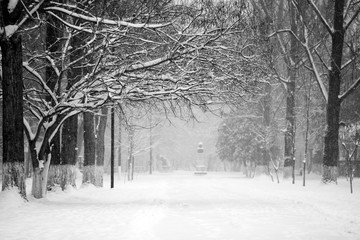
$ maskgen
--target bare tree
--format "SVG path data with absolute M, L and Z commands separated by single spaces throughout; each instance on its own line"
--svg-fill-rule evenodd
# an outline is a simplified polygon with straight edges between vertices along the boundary
M 324 84 L 310 51 L 308 43 L 308 28 L 304 28 L 305 43 L 302 44 L 306 49 L 309 59 L 317 81 L 327 103 L 326 107 L 327 131 L 326 129 L 323 163 L 324 170 L 323 173 L 323 181 L 326 182 L 336 181 L 336 169 L 338 161 L 339 147 L 338 136 L 339 138 L 339 121 L 341 105 L 341 102 L 357 88 L 360 82 L 360 78 L 354 80 L 354 84 L 352 85 L 341 94 L 341 87 L 342 79 L 341 74 L 343 69 L 355 59 L 350 59 L 343 64 L 344 46 L 346 39 L 345 35 L 354 21 L 359 16 L 360 10 L 360 4 L 355 1 L 335 1 L 332 6 L 333 10 L 333 16 L 332 27 L 329 21 L 320 10 L 318 6 L 313 1 L 309 0 L 308 2 L 329 35 L 331 40 L 331 49 L 329 59 L 330 64 L 328 65 L 323 57 L 319 57 L 325 65 L 328 72 L 328 90 L 325 89 Z
M 27 73 L 28 79 L 32 82 L 24 93 L 26 115 L 24 119 L 25 132 L 28 139 L 34 170 L 33 195 L 38 198 L 45 196 L 46 188 L 47 172 L 51 157 L 51 148 L 50 143 L 64 122 L 69 118 L 85 111 L 92 111 L 113 101 L 119 102 L 125 107 L 132 103 L 155 101 L 173 113 L 184 114 L 182 108 L 187 107 L 191 116 L 191 106 L 199 106 L 206 109 L 208 104 L 230 102 L 250 91 L 256 82 L 255 78 L 244 78 L 243 65 L 253 62 L 253 45 L 245 41 L 238 42 L 234 48 L 229 42 L 235 33 L 239 36 L 247 34 L 240 21 L 243 16 L 239 14 L 224 18 L 225 5 L 210 3 L 206 9 L 196 1 L 187 5 L 179 5 L 165 1 L 155 5 L 141 4 L 134 5 L 134 13 L 119 20 L 117 12 L 94 11 L 86 1 L 74 1 L 70 4 L 65 1 L 24 2 L 27 12 L 23 8 L 21 18 L 11 26 L 11 32 L 7 32 L 8 36 L 15 36 L 20 28 L 26 29 L 24 23 L 32 16 L 34 20 L 30 28 L 35 28 L 46 16 L 50 16 L 58 21 L 66 30 L 60 50 L 52 53 L 41 48 L 31 52 L 22 64 Z M 57 78 L 54 88 L 50 87 L 44 75 L 44 66 L 51 66 Z M 71 81 L 68 74 L 81 68 L 81 75 L 76 77 L 76 81 Z M 70 43 L 80 36 L 84 44 L 76 47 Z M 37 14 L 40 9 L 43 14 Z M 110 2 L 115 5 L 121 3 Z M 43 30 L 39 29 L 40 36 Z
M 26 193 L 24 163 L 24 141 L 22 120 L 23 118 L 23 90 L 22 59 L 22 35 L 14 32 L 14 26 L 21 18 L 22 6 L 13 6 L 7 1 L 1 1 L 0 6 L 0 42 L 2 57 L 2 75 L 3 123 L 3 173 L 2 190 L 14 188 L 17 188 L 21 196 L 26 197 Z
M 95 179 L 95 186 L 99 186 L 102 187 L 103 185 L 104 162 L 105 146 L 105 132 L 108 116 L 108 107 L 104 106 L 105 107 L 102 107 L 100 112 L 101 113 L 96 116 L 95 126 L 96 142 L 96 158 Z
M 323 181 L 326 182 L 336 181 L 336 168 L 338 160 L 339 147 L 338 145 L 339 121 L 341 102 L 356 89 L 360 82 L 360 79 L 355 79 L 351 85 L 341 93 L 341 73 L 355 58 L 350 59 L 343 63 L 344 45 L 346 39 L 345 35 L 358 16 L 360 11 L 360 4 L 356 1 L 336 1 L 328 6 L 324 3 L 315 4 L 312 0 L 307 0 L 307 7 L 303 1 L 290 1 L 298 13 L 298 22 L 302 25 L 299 31 L 285 28 L 276 31 L 279 33 L 289 33 L 298 42 L 305 52 L 308 62 L 310 66 L 304 66 L 308 69 L 310 69 L 314 76 L 321 92 L 326 103 L 326 113 L 327 125 L 323 161 Z M 321 24 L 325 32 L 318 28 L 318 24 L 311 21 L 317 19 Z M 323 76 L 328 76 L 328 84 L 325 84 Z M 308 8 L 313 9 L 312 13 L 303 9 Z M 301 59 L 299 63 L 303 64 L 305 59 Z M 325 69 L 326 74 L 322 74 L 322 69 Z M 326 50 L 319 52 L 320 47 Z M 329 44 L 325 41 L 327 39 L 331 40 Z M 318 59 L 321 64 L 316 64 Z M 329 7 L 333 10 L 328 12 Z M 317 18 L 309 17 L 315 15 Z

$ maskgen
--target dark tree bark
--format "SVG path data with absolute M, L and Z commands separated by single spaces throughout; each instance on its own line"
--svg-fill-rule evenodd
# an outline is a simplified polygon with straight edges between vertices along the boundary
M 10 38 L 3 38 L 0 40 L 2 55 L 2 69 L 3 109 L 3 181 L 2 190 L 9 189 L 15 187 L 19 189 L 19 193 L 26 199 L 25 179 L 24 152 L 24 140 L 23 117 L 23 90 L 22 67 L 22 38 L 20 34 L 15 34 Z
M 336 167 L 338 162 L 339 150 L 338 140 L 339 130 L 339 126 L 340 106 L 341 102 L 339 98 L 341 78 L 341 67 L 343 51 L 344 37 L 345 30 L 344 27 L 344 0 L 336 0 L 334 6 L 334 31 L 332 35 L 331 65 L 329 73 L 329 79 L 328 102 L 326 110 L 327 116 L 326 115 L 327 127 L 325 138 L 325 143 L 323 161 L 323 165 L 324 169 L 323 174 L 323 182 L 329 182 L 336 181 Z
M 55 184 L 59 184 L 63 190 L 68 186 L 76 187 L 76 171 L 75 166 L 77 158 L 77 132 L 78 124 L 77 122 L 78 116 L 76 115 L 65 120 L 61 129 L 57 134 L 59 137 L 53 141 L 52 158 L 52 162 L 49 174 L 49 182 L 56 181 Z M 73 68 L 64 69 L 60 76 L 57 76 L 50 65 L 47 70 L 48 76 L 47 80 L 50 88 L 54 90 L 55 86 L 57 86 L 57 95 L 60 96 L 65 89 L 69 89 L 73 84 L 79 80 L 82 73 L 81 67 L 75 66 L 70 66 Z M 61 25 L 58 20 L 50 16 L 48 18 L 46 42 L 48 51 L 56 54 L 62 51 L 68 39 L 69 35 L 65 27 Z M 77 60 L 82 53 L 82 51 L 77 51 L 75 50 L 62 61 L 69 63 L 70 61 Z M 74 49 L 78 49 L 83 42 L 82 40 L 77 37 L 71 39 L 70 44 Z M 59 151 L 59 161 L 57 161 L 57 148 Z M 67 2 L 67 0 L 63 0 L 63 4 Z
M 96 149 L 96 145 L 94 120 L 94 114 L 90 112 L 85 112 L 84 115 L 84 160 L 83 179 L 83 183 L 91 183 L 95 185 L 95 171 Z
M 77 122 L 78 116 L 76 115 L 69 118 L 63 123 L 61 135 L 62 136 L 61 147 L 61 161 L 59 165 L 60 179 L 60 187 L 64 190 L 69 186 L 76 187 L 76 170 L 75 168 L 77 156 L 77 130 L 78 124 Z
M 7 7 L 8 1 L 0 1 L 0 42 L 2 58 L 2 69 L 3 111 L 3 171 L 2 190 L 14 188 L 17 188 L 22 197 L 26 199 L 24 146 L 23 111 L 23 100 L 22 55 L 22 34 L 16 33 L 11 36 L 6 36 L 5 26 L 12 25 L 18 21 L 24 8 L 18 3 L 13 11 L 9 12 Z
M 105 134 L 107 119 L 108 109 L 105 105 L 101 110 L 101 115 L 97 116 L 96 137 L 96 158 L 95 179 L 95 186 L 102 187 L 103 185 L 104 162 L 105 146 Z
M 60 167 L 61 161 L 61 135 L 58 131 L 53 138 L 50 144 L 51 148 L 51 159 L 48 176 L 47 187 L 49 189 L 61 184 L 61 171 Z M 48 23 L 46 23 L 46 35 L 45 39 L 46 43 L 46 50 L 53 54 L 59 51 L 61 47 L 59 41 L 61 35 L 60 30 L 56 25 L 57 23 L 55 19 L 51 17 L 48 18 Z M 46 80 L 47 84 L 52 91 L 54 91 L 59 82 L 58 76 L 56 74 L 52 66 L 47 66 L 45 72 Z M 47 96 L 46 98 L 48 102 L 52 102 L 52 104 L 55 104 L 50 96 Z M 58 87 L 57 95 L 60 95 L 59 89 Z
M 3 100 L 1 97 L 0 102 L 0 170 L 2 169 L 3 157 L 3 129 L 2 131 L 3 127 Z M 0 80 L 2 83 L 2 78 L 0 75 Z M 26 172 L 26 169 L 25 170 Z
M 67 119 L 64 123 L 62 129 L 62 164 L 66 164 L 75 165 L 77 161 L 77 154 L 78 150 L 77 145 L 77 138 L 78 120 L 78 116 L 76 115 Z

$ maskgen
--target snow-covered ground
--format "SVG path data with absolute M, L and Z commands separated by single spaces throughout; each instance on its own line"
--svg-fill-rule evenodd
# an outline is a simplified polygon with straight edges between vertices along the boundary
M 350 194 L 349 183 L 344 179 L 340 179 L 338 184 L 325 185 L 320 182 L 319 177 L 313 177 L 306 182 L 306 187 L 302 186 L 300 176 L 294 186 L 290 181 L 283 181 L 279 184 L 271 182 L 267 176 L 248 180 L 240 173 L 209 173 L 205 176 L 196 176 L 191 172 L 177 172 L 173 173 L 156 173 L 152 175 L 136 175 L 134 182 L 117 181 L 115 189 L 110 189 L 107 177 L 104 189 L 88 186 L 63 192 L 59 191 L 48 193 L 47 198 L 38 200 L 29 197 L 29 202 L 23 202 L 16 193 L 10 191 L 0 192 L 0 240 L 24 240 L 84 239 L 89 240 L 127 239 L 146 240 L 157 239 L 172 240 L 213 239 L 220 240 L 235 239 L 261 240 L 274 239 L 331 240 L 360 239 L 360 179 L 354 179 L 354 194 Z

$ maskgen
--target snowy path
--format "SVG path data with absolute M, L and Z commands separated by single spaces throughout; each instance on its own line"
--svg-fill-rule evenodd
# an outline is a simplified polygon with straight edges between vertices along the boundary
M 308 181 L 306 188 L 302 187 L 300 182 L 293 186 L 290 182 L 272 183 L 268 178 L 254 179 L 246 179 L 240 174 L 209 173 L 205 176 L 195 176 L 190 172 L 149 175 L 138 175 L 132 183 L 117 183 L 116 189 L 109 189 L 107 182 L 105 188 L 99 189 L 91 186 L 65 193 L 61 192 L 49 193 L 47 199 L 36 200 L 31 198 L 29 203 L 20 202 L 12 193 L 0 193 L 0 240 L 23 239 L 33 240 L 61 239 L 108 240 L 112 239 L 141 240 L 164 239 L 168 240 L 217 239 L 221 240 L 232 239 L 259 239 L 264 240 L 271 239 L 342 240 L 347 239 L 360 240 L 360 212 L 359 201 L 360 183 L 358 178 L 355 182 L 355 194 L 350 195 L 347 183 L 344 179 L 337 185 L 322 185 L 318 179 Z

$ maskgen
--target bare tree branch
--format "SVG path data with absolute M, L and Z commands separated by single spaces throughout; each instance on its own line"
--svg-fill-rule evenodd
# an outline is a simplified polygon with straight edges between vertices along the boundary
M 358 8 L 350 19 L 348 23 L 345 23 L 344 30 L 345 31 L 348 29 L 353 22 L 358 16 L 360 13 L 360 5 Z
M 94 17 L 88 16 L 70 11 L 66 9 L 58 7 L 47 7 L 43 9 L 50 12 L 53 11 L 61 12 L 73 17 L 87 21 L 95 23 L 99 23 L 118 26 L 136 28 L 147 28 L 151 29 L 162 28 L 168 26 L 172 24 L 172 22 L 167 23 L 163 24 L 154 24 L 142 23 L 136 24 L 124 21 L 116 20 L 112 20 L 99 17 Z
M 355 81 L 344 93 L 339 96 L 339 100 L 342 101 L 344 100 L 350 95 L 359 87 L 360 83 L 360 77 L 358 77 Z
M 310 5 L 322 23 L 326 29 L 329 33 L 331 35 L 335 34 L 334 33 L 334 29 L 331 27 L 318 8 L 312 0 L 307 0 Z

